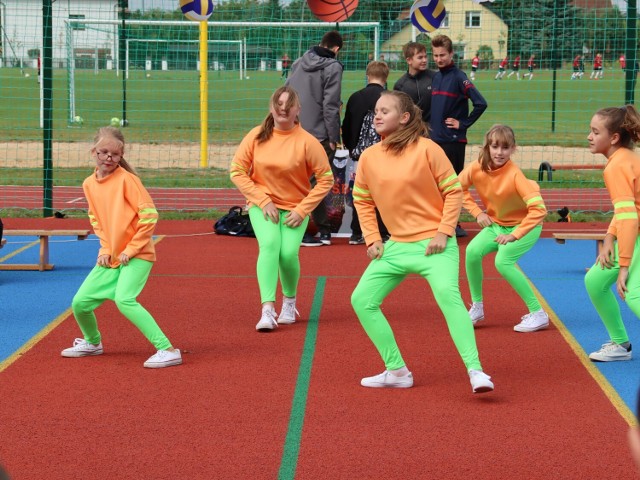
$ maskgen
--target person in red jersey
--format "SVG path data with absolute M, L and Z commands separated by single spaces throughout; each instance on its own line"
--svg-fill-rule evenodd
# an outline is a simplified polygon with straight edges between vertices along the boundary
M 495 80 L 500 80 L 505 75 L 507 66 L 509 61 L 508 56 L 503 58 L 505 59 L 500 61 L 499 66 L 499 70 L 496 76 L 495 75 Z
M 529 59 L 527 63 L 528 72 L 523 75 L 524 77 L 528 77 L 530 81 L 533 77 L 533 72 L 535 65 L 535 54 L 532 54 Z
M 476 54 L 473 58 L 471 62 L 471 72 L 470 77 L 472 81 L 475 80 L 475 74 L 479 67 L 479 64 L 480 60 L 478 54 Z
M 590 78 L 593 79 L 597 80 L 598 79 L 603 78 L 603 64 L 602 55 L 599 53 L 595 55 L 593 63 L 593 69 Z
M 520 80 L 520 72 L 519 74 L 520 66 L 520 62 L 521 60 L 519 54 L 514 60 L 512 65 L 512 69 L 507 78 L 510 78 L 514 73 L 517 75 L 517 79 Z

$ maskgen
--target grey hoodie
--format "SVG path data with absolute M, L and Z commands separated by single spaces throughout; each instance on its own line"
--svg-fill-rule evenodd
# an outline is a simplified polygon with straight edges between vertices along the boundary
M 286 84 L 296 90 L 300 98 L 301 104 L 300 120 L 302 127 L 320 141 L 328 140 L 334 143 L 340 143 L 340 107 L 341 85 L 343 66 L 336 58 L 332 51 L 323 47 L 315 46 L 294 62 Z

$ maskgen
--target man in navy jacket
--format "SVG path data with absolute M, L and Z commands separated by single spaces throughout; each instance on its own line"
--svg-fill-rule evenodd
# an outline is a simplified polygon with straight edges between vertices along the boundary
M 432 83 L 430 138 L 442 147 L 453 166 L 457 175 L 464 169 L 467 131 L 478 119 L 487 108 L 487 102 L 467 77 L 453 62 L 453 49 L 451 39 L 444 35 L 438 35 L 431 40 L 434 60 L 439 70 L 434 76 Z M 455 235 L 459 237 L 468 235 L 458 223 Z M 473 110 L 469 114 L 469 99 L 473 105 Z

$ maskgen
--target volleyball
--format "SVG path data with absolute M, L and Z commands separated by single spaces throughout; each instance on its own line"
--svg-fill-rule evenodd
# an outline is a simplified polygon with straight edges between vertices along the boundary
M 358 0 L 307 0 L 307 3 L 312 13 L 320 20 L 327 22 L 340 22 L 349 18 L 355 11 L 358 5 Z
M 115 117 L 112 117 L 110 121 L 110 125 L 114 127 L 118 127 L 120 125 L 120 121 L 119 118 Z
M 446 15 L 446 12 L 444 4 L 442 0 L 417 0 L 412 6 L 410 12 L 411 23 L 419 30 L 422 32 L 432 32 L 440 26 Z
M 84 124 L 83 123 L 83 118 L 81 116 L 77 115 L 73 117 L 75 118 L 74 119 L 73 123 L 80 125 Z
M 179 0 L 180 7 L 182 12 L 189 20 L 198 21 L 206 21 L 210 17 L 213 12 L 214 6 L 212 0 Z

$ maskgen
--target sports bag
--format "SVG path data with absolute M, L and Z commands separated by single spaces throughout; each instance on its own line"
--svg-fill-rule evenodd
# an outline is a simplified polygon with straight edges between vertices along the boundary
M 381 138 L 375 130 L 373 121 L 375 116 L 374 111 L 368 111 L 363 120 L 357 145 L 350 153 L 350 155 L 353 161 L 358 161 L 360 156 L 365 149 L 379 142 Z
M 238 206 L 234 206 L 229 209 L 229 212 L 215 222 L 214 227 L 214 233 L 221 235 L 230 235 L 240 237 L 255 237 L 255 235 L 251 224 L 249 215 L 244 212 L 242 207 Z

